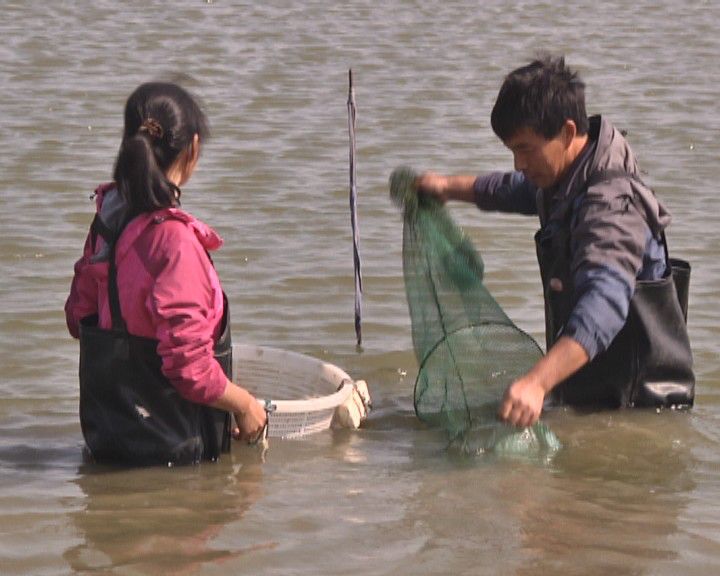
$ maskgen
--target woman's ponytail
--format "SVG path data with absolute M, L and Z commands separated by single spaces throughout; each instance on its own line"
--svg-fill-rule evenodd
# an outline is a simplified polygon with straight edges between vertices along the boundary
M 172 206 L 176 203 L 176 186 L 169 182 L 164 173 L 159 167 L 151 144 L 145 135 L 139 133 L 123 140 L 117 159 L 114 172 L 114 179 L 119 191 L 129 206 L 132 215 Z

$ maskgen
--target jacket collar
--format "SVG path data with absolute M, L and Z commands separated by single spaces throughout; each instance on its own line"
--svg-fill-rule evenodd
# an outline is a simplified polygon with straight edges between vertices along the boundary
M 179 208 L 165 208 L 150 212 L 141 214 L 130 220 L 123 231 L 117 246 L 116 256 L 119 261 L 142 233 L 150 226 L 159 224 L 169 219 L 180 221 L 192 230 L 203 248 L 208 251 L 218 250 L 223 245 L 223 240 L 215 230 L 189 213 Z M 95 191 L 96 207 L 103 217 L 103 204 L 105 200 L 111 201 L 113 191 L 118 192 L 113 182 L 98 187 Z M 104 212 L 110 214 L 109 205 Z

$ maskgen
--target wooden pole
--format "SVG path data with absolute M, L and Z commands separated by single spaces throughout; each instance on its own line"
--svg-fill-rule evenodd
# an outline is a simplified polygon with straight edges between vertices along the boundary
M 362 342 L 362 286 L 361 263 L 359 248 L 359 234 L 357 212 L 356 164 L 355 160 L 356 150 L 355 132 L 356 126 L 356 110 L 352 70 L 349 69 L 349 89 L 347 105 L 348 109 L 348 123 L 350 146 L 349 150 L 350 184 L 350 207 L 353 238 L 354 271 L 355 279 L 355 329 L 358 347 Z

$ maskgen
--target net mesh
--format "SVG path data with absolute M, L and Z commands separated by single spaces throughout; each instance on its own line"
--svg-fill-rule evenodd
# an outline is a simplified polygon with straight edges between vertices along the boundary
M 497 423 L 497 407 L 507 386 L 528 371 L 543 354 L 533 339 L 514 325 L 483 284 L 484 265 L 472 242 L 454 222 L 445 207 L 433 199 L 416 193 L 414 184 L 417 174 L 410 168 L 400 167 L 390 177 L 390 193 L 393 201 L 403 209 L 404 221 L 403 244 L 403 272 L 412 328 L 412 340 L 419 367 L 414 393 L 415 411 L 422 421 L 445 428 L 453 440 L 472 441 L 471 451 L 491 448 L 522 451 L 537 447 L 552 448 L 559 445 L 551 431 L 541 423 L 524 431 Z

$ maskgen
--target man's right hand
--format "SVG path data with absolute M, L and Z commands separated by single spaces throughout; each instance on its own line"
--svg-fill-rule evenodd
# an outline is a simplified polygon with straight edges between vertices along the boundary
M 430 171 L 422 173 L 416 180 L 415 184 L 419 194 L 423 194 L 434 198 L 443 204 L 450 200 L 455 200 L 475 203 L 475 194 L 474 187 L 476 176 L 460 175 L 450 176 L 446 176 Z
M 415 184 L 419 194 L 426 195 L 436 199 L 443 204 L 445 204 L 449 198 L 447 196 L 448 178 L 435 172 L 423 172 L 416 180 Z

